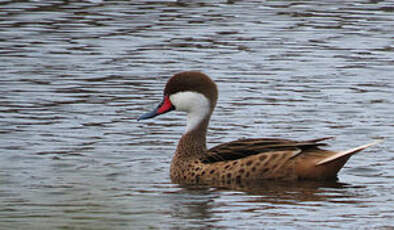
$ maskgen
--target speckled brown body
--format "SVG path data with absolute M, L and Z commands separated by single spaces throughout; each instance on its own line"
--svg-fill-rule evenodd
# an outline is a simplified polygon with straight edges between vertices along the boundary
M 259 183 L 265 180 L 283 180 L 287 181 L 304 180 L 326 180 L 335 179 L 338 172 L 346 162 L 349 157 L 320 166 L 315 165 L 318 161 L 327 156 L 334 155 L 335 152 L 320 149 L 314 146 L 304 146 L 301 144 L 295 148 L 293 141 L 275 139 L 274 141 L 283 145 L 274 150 L 264 151 L 264 147 L 259 149 L 263 152 L 232 160 L 227 160 L 211 162 L 204 162 L 205 157 L 202 154 L 211 155 L 210 150 L 204 149 L 204 146 L 198 146 L 197 142 L 193 141 L 193 134 L 185 134 L 181 139 L 173 159 L 170 171 L 172 182 L 182 184 L 202 184 L 224 186 L 243 184 Z M 191 150 L 189 155 L 187 149 L 199 149 L 199 154 L 194 154 Z M 252 142 L 248 148 L 256 148 Z M 309 144 L 312 142 L 304 142 Z M 230 143 L 229 148 L 232 148 Z
M 289 180 L 293 180 L 297 179 L 296 171 L 294 161 L 289 159 L 291 155 L 283 152 L 279 152 L 275 154 L 264 153 L 247 157 L 243 159 L 228 161 L 213 163 L 204 163 L 200 160 L 181 161 L 178 159 L 174 159 L 171 168 L 171 178 L 175 183 L 188 184 L 205 184 L 222 185 L 239 184 L 271 179 Z
M 335 179 L 338 172 L 352 155 L 379 142 L 372 143 L 341 152 L 336 152 L 320 149 L 319 146 L 326 145 L 320 142 L 331 138 L 324 138 L 305 141 L 296 141 L 281 139 L 264 138 L 252 139 L 243 139 L 221 144 L 207 151 L 206 144 L 206 134 L 211 115 L 216 105 L 218 93 L 216 84 L 205 74 L 198 72 L 183 72 L 175 75 L 169 80 L 165 88 L 163 102 L 152 112 L 142 115 L 139 119 L 148 119 L 173 110 L 185 111 L 188 115 L 188 123 L 186 133 L 181 137 L 171 164 L 170 174 L 173 182 L 181 184 L 192 184 L 221 185 L 230 186 L 236 184 L 252 184 L 256 182 L 267 180 L 283 180 L 287 181 L 302 180 L 326 180 Z

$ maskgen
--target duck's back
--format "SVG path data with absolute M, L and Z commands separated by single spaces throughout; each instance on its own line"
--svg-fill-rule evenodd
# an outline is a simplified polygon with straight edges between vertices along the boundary
M 348 158 L 328 164 L 316 165 L 321 160 L 336 154 L 336 152 L 320 149 L 319 146 L 323 146 L 327 144 L 320 142 L 331 138 L 324 138 L 305 141 L 295 141 L 284 139 L 260 138 L 258 139 L 242 139 L 218 145 L 208 150 L 203 156 L 198 159 L 183 159 L 178 161 L 174 158 L 171 175 L 174 181 L 178 183 L 227 185 L 232 184 L 246 184 L 266 180 L 288 180 L 311 179 L 335 179 L 338 172 Z

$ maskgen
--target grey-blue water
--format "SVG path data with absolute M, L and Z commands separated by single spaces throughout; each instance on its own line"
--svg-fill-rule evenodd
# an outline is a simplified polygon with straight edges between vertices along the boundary
M 394 1 L 204 1 L 173 2 L 167 1 L 4 1 L 0 2 L 0 229 L 394 229 L 394 143 Z M 162 89 L 170 75 L 185 70 L 200 70 L 211 76 L 218 83 L 220 98 L 209 129 L 208 146 L 244 137 L 281 137 L 301 140 L 336 135 L 336 140 L 330 142 L 330 149 L 339 150 L 353 147 L 385 137 L 385 142 L 354 156 L 340 173 L 337 183 L 298 183 L 294 184 L 268 183 L 263 187 L 240 191 L 211 188 L 182 188 L 169 180 L 169 166 L 178 139 L 184 131 L 185 116 L 177 112 L 146 122 L 137 122 L 136 118 L 153 107 L 161 99 Z

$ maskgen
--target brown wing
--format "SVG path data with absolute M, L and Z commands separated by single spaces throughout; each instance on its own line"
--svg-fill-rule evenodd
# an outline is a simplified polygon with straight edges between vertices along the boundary
M 221 161 L 235 160 L 249 156 L 254 155 L 265 152 L 272 151 L 280 151 L 292 149 L 297 148 L 303 150 L 309 148 L 316 148 L 319 146 L 323 146 L 328 144 L 318 142 L 330 139 L 333 137 L 327 137 L 325 138 L 316 139 L 305 141 L 296 141 L 284 139 L 265 138 L 253 139 L 241 139 L 226 143 L 218 145 L 212 148 L 207 151 L 207 155 L 201 160 L 205 163 L 213 163 Z M 299 153 L 303 153 L 300 150 Z

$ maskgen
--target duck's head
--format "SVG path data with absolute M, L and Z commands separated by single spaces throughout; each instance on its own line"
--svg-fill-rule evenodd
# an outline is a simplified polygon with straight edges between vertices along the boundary
M 216 84 L 206 75 L 200 72 L 187 71 L 189 72 L 183 72 L 176 74 L 169 79 L 164 90 L 163 100 L 161 102 L 153 111 L 144 114 L 137 119 L 140 120 L 152 118 L 162 114 L 164 114 L 173 110 L 186 112 L 188 115 L 187 130 L 193 129 L 197 125 L 204 119 L 209 117 L 213 111 L 218 97 L 218 92 Z

